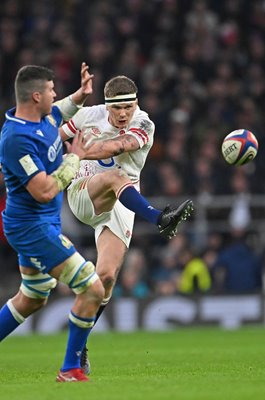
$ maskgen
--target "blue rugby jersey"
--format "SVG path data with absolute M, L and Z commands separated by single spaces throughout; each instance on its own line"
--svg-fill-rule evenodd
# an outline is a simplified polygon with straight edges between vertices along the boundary
M 24 222 L 34 221 L 51 222 L 56 223 L 60 222 L 60 214 L 63 196 L 63 193 L 59 193 L 53 200 L 48 203 L 40 203 L 32 197 L 25 187 L 30 179 L 41 171 L 45 171 L 50 174 L 59 167 L 62 161 L 62 142 L 59 134 L 58 127 L 62 121 L 62 117 L 60 111 L 57 106 L 53 106 L 51 115 L 42 118 L 40 122 L 30 122 L 14 116 L 15 108 L 6 112 L 6 120 L 2 128 L 0 144 L 0 160 L 7 190 L 6 208 L 3 212 L 3 219 L 5 231 L 12 230 L 17 226 L 18 228 Z

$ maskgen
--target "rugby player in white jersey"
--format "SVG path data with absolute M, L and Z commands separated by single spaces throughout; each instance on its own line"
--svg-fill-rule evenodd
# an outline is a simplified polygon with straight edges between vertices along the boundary
M 97 314 L 96 320 L 98 319 L 111 297 L 114 286 L 127 249 L 131 239 L 135 214 L 158 226 L 159 232 L 165 237 L 169 239 L 176 234 L 178 224 L 189 216 L 193 209 L 192 200 L 187 200 L 179 206 L 166 207 L 164 211 L 154 209 L 140 193 L 140 174 L 153 143 L 155 126 L 146 113 L 139 108 L 137 97 L 137 88 L 134 82 L 126 76 L 116 76 L 107 82 L 104 89 L 105 104 L 81 108 L 69 122 L 61 127 L 61 136 L 64 141 L 72 137 L 80 130 L 84 132 L 87 142 L 87 150 L 85 158 L 81 161 L 79 170 L 68 189 L 68 202 L 73 213 L 79 220 L 95 229 L 95 236 L 97 251 L 97 258 L 96 269 L 105 289 L 105 295 L 101 306 Z M 91 372 L 85 348 L 81 360 L 81 365 L 87 373 Z

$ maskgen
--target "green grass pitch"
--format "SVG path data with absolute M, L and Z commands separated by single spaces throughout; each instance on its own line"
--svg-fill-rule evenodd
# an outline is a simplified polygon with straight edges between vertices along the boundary
M 247 327 L 233 332 L 215 328 L 178 328 L 175 332 L 156 333 L 140 332 L 124 334 L 120 333 L 92 334 L 89 340 L 90 355 L 93 371 L 90 382 L 70 383 L 56 383 L 55 378 L 62 361 L 66 340 L 66 333 L 50 336 L 41 336 L 11 337 L 2 342 L 0 348 L 0 400 L 91 400 L 174 400 L 243 400 L 247 399 L 256 400 L 265 399 L 265 330 L 261 327 Z

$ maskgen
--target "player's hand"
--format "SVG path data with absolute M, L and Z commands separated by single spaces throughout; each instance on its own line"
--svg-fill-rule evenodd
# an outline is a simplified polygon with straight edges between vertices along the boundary
M 80 131 L 77 131 L 75 135 L 71 144 L 70 143 L 66 141 L 65 143 L 67 150 L 68 153 L 73 153 L 79 156 L 80 160 L 85 158 L 86 152 L 85 143 L 86 143 L 84 139 L 84 133 Z
M 93 81 L 94 75 L 89 73 L 89 66 L 84 62 L 82 62 L 81 67 L 81 88 L 83 95 L 87 95 L 86 96 L 93 93 Z
M 76 92 L 72 94 L 72 102 L 78 106 L 82 106 L 86 99 L 88 95 L 93 93 L 93 87 L 92 83 L 94 76 L 94 75 L 89 73 L 88 70 L 89 69 L 88 65 L 84 62 L 82 62 L 81 67 L 81 86 Z

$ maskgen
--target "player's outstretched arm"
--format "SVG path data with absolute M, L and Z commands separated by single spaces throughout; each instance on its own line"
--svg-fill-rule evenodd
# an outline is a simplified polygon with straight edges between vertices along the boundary
M 53 104 L 59 108 L 63 118 L 63 121 L 67 121 L 71 119 L 76 112 L 82 107 L 88 95 L 93 93 L 93 81 L 94 75 L 88 72 L 89 67 L 84 61 L 81 65 L 81 86 L 77 91 L 63 99 L 56 102 Z
M 89 135 L 85 136 L 86 143 L 85 148 L 86 146 L 86 153 L 84 157 L 86 159 L 97 160 L 104 159 L 119 155 L 126 152 L 130 152 L 138 150 L 140 147 L 139 143 L 135 137 L 129 134 L 125 134 L 116 138 L 107 140 L 101 140 L 94 142 L 90 143 L 88 136 Z

